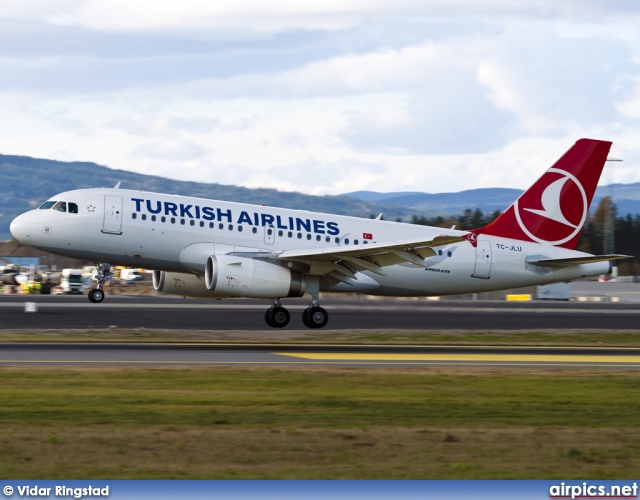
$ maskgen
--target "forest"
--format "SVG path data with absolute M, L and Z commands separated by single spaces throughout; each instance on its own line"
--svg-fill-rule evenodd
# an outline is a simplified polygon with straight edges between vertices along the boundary
M 628 255 L 634 257 L 617 262 L 620 275 L 631 275 L 636 276 L 640 274 L 640 215 L 619 215 L 616 206 L 609 197 L 604 197 L 600 201 L 595 211 L 589 215 L 583 229 L 578 243 L 577 250 L 597 255 L 614 253 Z M 435 217 L 413 216 L 411 222 L 415 224 L 449 228 L 455 225 L 455 229 L 468 230 L 481 227 L 493 221 L 500 215 L 500 211 L 484 213 L 479 209 L 467 209 L 459 215 L 452 217 Z M 607 238 L 607 228 L 609 228 L 609 238 Z

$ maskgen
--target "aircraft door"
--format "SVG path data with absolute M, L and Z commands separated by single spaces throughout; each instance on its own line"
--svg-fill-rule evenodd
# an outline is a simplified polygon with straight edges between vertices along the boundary
M 103 222 L 103 232 L 114 234 L 121 234 L 123 207 L 123 199 L 119 196 L 105 195 L 104 219 Z
M 265 229 L 264 236 L 264 243 L 270 245 L 274 243 L 275 239 L 275 229 L 273 225 L 268 225 L 263 229 Z
M 492 263 L 491 242 L 481 237 L 479 237 L 475 251 L 475 265 L 474 272 L 472 276 L 477 278 L 488 279 L 490 278 L 490 274 Z

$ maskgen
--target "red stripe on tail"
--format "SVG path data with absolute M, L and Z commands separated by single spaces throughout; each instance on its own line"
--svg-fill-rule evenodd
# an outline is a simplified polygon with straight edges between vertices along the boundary
M 491 235 L 558 246 L 570 249 L 575 249 L 583 225 L 586 219 L 591 202 L 612 143 L 611 142 L 588 139 L 580 139 L 574 145 L 502 214 L 496 220 L 484 227 L 474 230 L 473 233 Z

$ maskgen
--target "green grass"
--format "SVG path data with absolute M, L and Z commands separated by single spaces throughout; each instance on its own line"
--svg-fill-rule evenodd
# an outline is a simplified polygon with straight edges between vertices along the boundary
M 406 479 L 451 478 L 627 478 L 636 474 L 640 463 L 640 401 L 636 396 L 640 387 L 640 373 L 460 371 L 411 370 L 407 371 L 348 369 L 216 368 L 197 369 L 8 367 L 0 369 L 0 478 L 211 478 L 222 479 L 257 478 L 402 478 Z
M 509 331 L 416 331 L 402 330 L 392 331 L 324 330 L 320 332 L 313 330 L 269 330 L 252 332 L 240 331 L 188 331 L 110 328 L 97 330 L 66 330 L 0 331 L 0 342 L 165 342 L 194 343 L 198 342 L 217 343 L 261 343 L 284 344 L 292 343 L 337 344 L 354 344 L 461 345 L 491 345 L 590 346 L 602 347 L 607 346 L 640 347 L 640 330 L 627 331 L 577 330 Z

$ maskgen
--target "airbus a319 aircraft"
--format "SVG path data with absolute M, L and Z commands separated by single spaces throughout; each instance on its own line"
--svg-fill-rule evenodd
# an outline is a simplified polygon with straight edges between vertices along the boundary
M 96 262 L 98 285 L 89 292 L 89 300 L 99 304 L 105 297 L 103 286 L 112 264 L 152 269 L 155 290 L 182 296 L 218 299 L 241 297 L 270 299 L 272 303 L 264 318 L 270 327 L 286 327 L 291 317 L 281 300 L 310 294 L 312 304 L 302 313 L 302 322 L 309 328 L 323 328 L 328 322 L 328 312 L 319 305 L 319 292 L 337 292 L 392 296 L 434 296 L 481 292 L 566 281 L 609 273 L 612 260 L 626 257 L 619 255 L 592 255 L 574 250 L 594 193 L 612 143 L 582 138 L 492 223 L 469 232 L 393 222 L 146 192 L 114 188 L 83 189 L 59 193 L 37 208 L 14 219 L 9 230 L 22 243 L 52 253 Z

